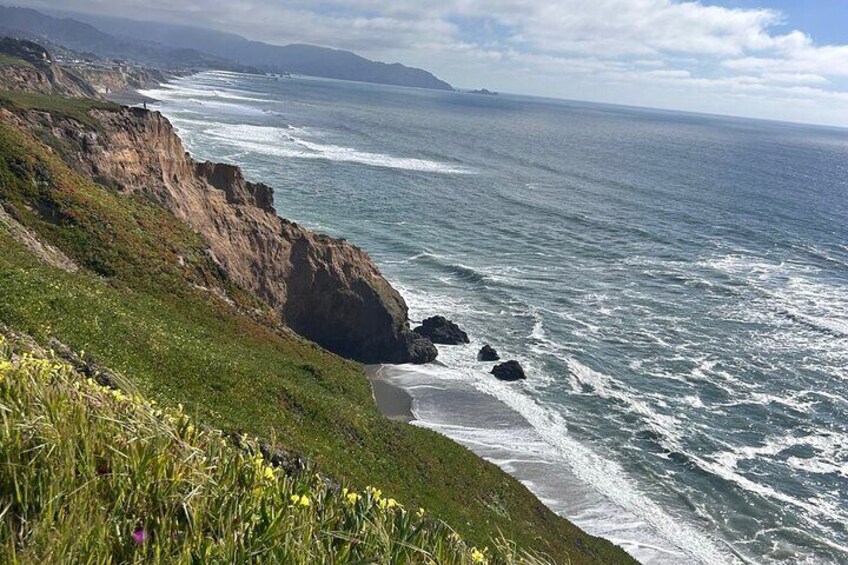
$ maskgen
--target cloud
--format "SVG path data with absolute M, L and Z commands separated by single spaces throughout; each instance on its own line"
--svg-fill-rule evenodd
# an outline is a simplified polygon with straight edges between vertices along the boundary
M 820 121 L 843 120 L 848 125 L 845 84 L 848 73 L 848 45 L 817 45 L 805 31 L 792 30 L 782 13 L 768 8 L 726 8 L 703 1 L 665 0 L 381 0 L 186 0 L 178 4 L 167 0 L 65 0 L 64 8 L 140 18 L 205 25 L 275 43 L 306 42 L 355 50 L 369 57 L 423 66 L 461 86 L 488 85 L 502 90 L 643 104 L 648 91 L 658 103 L 689 109 L 745 113 L 765 117 Z M 23 4 L 53 8 L 54 0 L 17 0 Z

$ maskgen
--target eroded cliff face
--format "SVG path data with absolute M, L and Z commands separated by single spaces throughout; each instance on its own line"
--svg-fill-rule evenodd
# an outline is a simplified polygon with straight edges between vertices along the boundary
M 71 164 L 96 179 L 112 183 L 123 191 L 143 193 L 155 199 L 202 235 L 228 278 L 262 298 L 279 313 L 281 321 L 298 333 L 343 356 L 364 362 L 421 363 L 435 359 L 436 350 L 432 343 L 410 331 L 405 301 L 386 280 L 364 251 L 344 241 L 317 234 L 280 218 L 274 211 L 272 190 L 265 185 L 246 181 L 240 169 L 231 165 L 195 162 L 185 150 L 169 121 L 158 113 L 131 107 L 117 111 L 95 110 L 90 113 L 99 127 L 81 134 L 81 125 L 67 119 L 32 115 L 21 118 L 77 151 L 79 155 L 65 155 Z
M 39 45 L 29 41 L 10 38 L 0 38 L 0 53 L 11 56 L 22 63 L 14 63 L 0 66 L 0 89 L 16 91 L 76 97 L 98 97 L 95 89 L 74 73 L 54 63 L 49 52 Z
M 117 65 L 112 68 L 86 68 L 79 66 L 74 67 L 73 72 L 92 86 L 97 92 L 104 93 L 115 92 L 130 89 L 138 89 L 151 88 L 166 81 L 168 77 L 160 71 L 153 69 L 121 66 Z
M 97 93 L 86 83 L 71 72 L 67 71 L 56 65 L 46 65 L 42 67 L 28 67 L 12 65 L 0 67 L 0 88 L 8 90 L 75 97 L 96 97 Z

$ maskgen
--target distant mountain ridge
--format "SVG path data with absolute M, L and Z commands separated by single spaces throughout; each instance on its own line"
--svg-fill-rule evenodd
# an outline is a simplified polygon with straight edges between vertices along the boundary
M 104 32 L 89 24 L 69 18 L 55 18 L 27 8 L 12 8 L 0 6 L 0 35 L 16 36 L 62 46 L 78 52 L 92 54 L 102 58 L 127 60 L 146 65 L 176 69 L 206 68 L 211 67 L 235 71 L 248 72 L 257 70 L 244 65 L 235 63 L 224 58 L 208 55 L 192 49 L 170 47 L 148 41 L 123 39 Z
M 249 69 L 275 73 L 286 72 L 328 78 L 443 90 L 453 90 L 452 86 L 425 70 L 394 63 L 375 62 L 348 51 L 310 45 L 296 44 L 281 46 L 251 40 L 235 34 L 194 27 L 97 16 L 88 14 L 51 11 L 49 16 L 31 9 L 0 7 L 0 31 L 19 31 L 82 51 L 87 51 L 103 57 L 133 60 L 147 64 L 164 65 L 169 59 L 182 68 L 191 66 L 235 70 Z

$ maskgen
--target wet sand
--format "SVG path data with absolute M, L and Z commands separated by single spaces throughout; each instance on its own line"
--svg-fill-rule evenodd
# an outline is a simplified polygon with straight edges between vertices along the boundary
M 381 365 L 369 365 L 364 368 L 371 382 L 374 400 L 382 414 L 388 418 L 399 421 L 410 422 L 415 419 L 412 409 L 412 397 L 403 389 L 396 386 L 384 378 L 382 374 L 385 368 Z

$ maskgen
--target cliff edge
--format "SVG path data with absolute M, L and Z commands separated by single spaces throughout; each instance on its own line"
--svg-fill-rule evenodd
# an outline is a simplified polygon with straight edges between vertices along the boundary
M 17 118 L 64 154 L 65 160 L 84 174 L 128 193 L 142 193 L 163 206 L 203 236 L 215 261 L 228 279 L 266 301 L 279 315 L 280 321 L 301 335 L 342 356 L 366 363 L 424 363 L 435 359 L 437 351 L 430 341 L 410 331 L 407 306 L 397 291 L 388 283 L 365 252 L 345 241 L 318 234 L 279 217 L 275 212 L 272 189 L 264 184 L 247 182 L 238 166 L 193 161 L 168 120 L 158 112 L 118 106 L 114 109 L 94 109 L 87 112 L 92 121 L 89 128 L 70 117 L 31 110 L 17 114 Z

